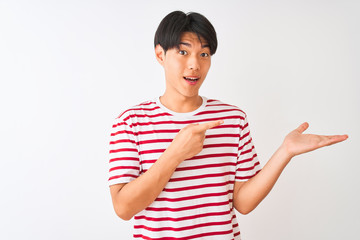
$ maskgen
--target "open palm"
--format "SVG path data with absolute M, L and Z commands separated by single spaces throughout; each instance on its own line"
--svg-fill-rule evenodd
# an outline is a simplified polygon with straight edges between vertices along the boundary
M 306 134 L 302 134 L 310 125 L 306 122 L 301 124 L 298 128 L 289 133 L 285 138 L 283 144 L 287 150 L 289 154 L 293 157 L 293 156 L 308 152 L 326 146 L 328 146 L 345 140 L 349 137 L 346 135 L 324 135 Z

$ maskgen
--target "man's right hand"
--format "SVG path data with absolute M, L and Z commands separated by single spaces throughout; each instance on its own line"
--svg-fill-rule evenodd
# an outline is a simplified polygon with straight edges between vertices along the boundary
M 188 125 L 179 131 L 169 146 L 165 151 L 149 169 L 131 182 L 112 185 L 110 189 L 111 194 L 115 211 L 119 217 L 125 220 L 129 220 L 137 213 L 149 206 L 159 195 L 166 185 L 179 164 L 184 160 L 192 157 L 199 153 L 203 148 L 206 130 L 216 127 L 224 122 L 221 120 L 198 124 L 192 124 Z
M 182 161 L 190 158 L 201 152 L 205 138 L 205 134 L 207 130 L 223 124 L 224 122 L 222 119 L 217 121 L 212 121 L 204 123 L 198 124 L 190 124 L 180 130 L 178 134 L 175 137 L 170 145 L 166 151 L 170 152 L 170 151 L 174 154 Z

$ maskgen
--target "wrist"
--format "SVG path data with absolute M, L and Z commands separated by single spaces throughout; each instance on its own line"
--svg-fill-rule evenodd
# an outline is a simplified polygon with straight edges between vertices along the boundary
M 181 158 L 181 154 L 178 153 L 174 151 L 170 148 L 169 148 L 165 150 L 161 157 L 165 158 L 167 162 L 171 162 L 175 164 L 176 164 L 176 166 L 180 164 L 180 163 L 185 159 Z
M 289 149 L 286 145 L 282 144 L 278 149 L 277 151 L 278 153 L 281 157 L 283 159 L 288 162 L 295 156 Z

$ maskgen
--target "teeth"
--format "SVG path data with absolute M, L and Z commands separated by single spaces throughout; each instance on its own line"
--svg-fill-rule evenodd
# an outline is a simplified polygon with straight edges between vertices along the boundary
M 195 81 L 199 79 L 197 78 L 191 78 L 185 77 L 185 79 Z

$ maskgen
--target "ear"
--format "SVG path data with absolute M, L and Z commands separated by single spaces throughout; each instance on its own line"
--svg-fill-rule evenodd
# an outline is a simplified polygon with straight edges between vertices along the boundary
M 163 66 L 164 64 L 165 56 L 165 52 L 163 48 L 162 48 L 160 44 L 157 44 L 155 48 L 155 55 L 158 62 Z

